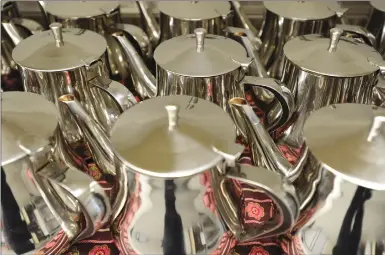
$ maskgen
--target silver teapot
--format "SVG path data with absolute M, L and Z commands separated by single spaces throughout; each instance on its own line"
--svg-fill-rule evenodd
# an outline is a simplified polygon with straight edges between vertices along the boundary
M 335 103 L 356 103 L 371 104 L 375 95 L 376 88 L 380 74 L 384 68 L 385 64 L 381 56 L 375 49 L 359 40 L 342 36 L 344 31 L 340 28 L 333 28 L 330 32 L 330 38 L 315 34 L 299 36 L 292 39 L 285 44 L 284 51 L 284 57 L 285 63 L 281 81 L 291 92 L 295 102 L 295 107 L 293 117 L 283 128 L 284 133 L 281 140 L 288 145 L 295 148 L 300 148 L 303 143 L 303 138 L 302 134 L 304 122 L 311 112 L 325 106 Z M 273 84 L 272 79 L 260 79 L 254 79 L 253 84 Z
M 144 21 L 144 26 L 154 47 L 155 47 L 160 43 L 171 38 L 182 35 L 192 34 L 196 28 L 205 28 L 209 34 L 224 35 L 223 29 L 229 25 L 231 25 L 231 6 L 229 2 L 225 1 L 220 2 L 216 1 L 161 1 L 156 4 L 160 14 L 158 23 L 153 13 L 152 7 L 143 1 L 136 1 Z
M 228 237 L 226 226 L 230 229 L 232 234 L 240 240 L 247 240 L 277 235 L 288 231 L 296 221 L 297 213 L 292 214 L 292 204 L 298 201 L 291 196 L 293 189 L 291 185 L 282 186 L 282 178 L 274 174 L 264 179 L 258 178 L 258 172 L 267 170 L 246 166 L 234 165 L 234 161 L 241 154 L 243 147 L 235 144 L 235 131 L 230 117 L 219 107 L 208 101 L 189 96 L 164 96 L 146 100 L 132 107 L 120 116 L 113 129 L 110 140 L 80 105 L 73 96 L 67 95 L 59 98 L 73 113 L 84 130 L 98 142 L 101 149 L 105 150 L 106 160 L 115 166 L 118 186 L 118 191 L 112 206 L 114 223 L 113 229 L 117 243 L 124 254 L 162 254 L 170 252 L 194 254 L 212 252 L 218 248 L 222 238 Z M 277 202 L 277 208 L 284 217 L 276 224 L 271 224 L 262 229 L 254 229 L 241 224 L 239 217 L 239 204 L 231 199 L 231 189 L 225 188 L 227 179 L 232 179 L 271 188 L 265 191 Z M 170 192 L 177 191 L 177 207 L 173 209 L 168 206 L 171 200 L 162 195 Z M 183 229 L 180 229 L 180 220 L 173 218 L 176 210 L 181 214 Z M 208 196 L 212 198 L 210 208 L 203 203 Z M 165 237 L 162 250 L 163 230 L 167 232 Z M 206 178 L 207 182 L 199 182 L 201 178 Z M 191 198 L 196 200 L 191 206 Z M 218 254 L 227 254 L 225 250 Z M 222 213 L 223 221 L 218 212 Z M 173 236 L 172 232 L 180 236 Z M 155 204 L 157 208 L 151 209 Z M 279 200 L 274 198 L 280 196 Z
M 360 255 L 369 254 L 381 254 L 385 252 L 385 225 L 383 221 L 383 216 L 385 212 L 385 179 L 383 173 L 385 165 L 384 149 L 385 141 L 385 109 L 373 106 L 354 104 L 338 104 L 322 108 L 311 115 L 306 122 L 304 132 L 306 143 L 313 156 L 322 162 L 321 168 L 324 173 L 312 202 L 311 207 L 313 214 L 307 224 L 300 229 L 296 234 L 298 240 L 297 245 L 300 254 L 356 254 Z
M 376 1 L 370 1 L 371 7 L 372 5 L 372 10 L 367 25 L 366 23 L 366 28 L 373 34 L 376 39 L 375 40 L 374 46 L 385 59 L 385 5 L 383 1 L 379 0 L 374 0 Z
M 47 19 L 49 23 L 56 22 L 61 23 L 64 28 L 79 28 L 93 31 L 103 35 L 107 42 L 107 57 L 108 61 L 107 66 L 113 79 L 128 82 L 127 86 L 131 86 L 132 81 L 131 73 L 121 47 L 118 42 L 111 38 L 111 27 L 123 32 L 135 46 L 139 54 L 143 57 L 147 64 L 151 64 L 149 62 L 153 52 L 152 47 L 147 35 L 141 28 L 134 25 L 122 23 L 120 12 L 120 3 L 113 1 L 75 1 L 69 2 L 39 1 L 45 11 Z
M 86 110 L 103 128 L 107 134 L 118 115 L 136 101 L 131 92 L 120 83 L 110 80 L 106 70 L 105 59 L 107 45 L 105 39 L 100 35 L 92 31 L 81 29 L 63 29 L 59 23 L 52 23 L 49 30 L 34 35 L 22 41 L 13 51 L 12 57 L 20 67 L 25 90 L 43 95 L 57 106 L 61 115 L 60 126 L 69 149 L 73 143 L 84 142 L 89 143 L 93 141 L 84 141 L 84 136 L 69 112 L 58 101 L 59 96 L 70 93 L 75 96 Z
M 154 59 L 156 63 L 156 77 L 149 71 L 132 45 L 123 34 L 118 32 L 112 35 L 124 46 L 126 55 L 128 56 L 131 69 L 137 78 L 136 91 L 144 98 L 169 95 L 188 95 L 208 100 L 218 105 L 225 111 L 229 112 L 228 101 L 231 97 L 244 95 L 242 84 L 247 69 L 253 61 L 253 58 L 248 57 L 245 49 L 241 44 L 234 40 L 218 35 L 207 34 L 206 30 L 202 28 L 196 28 L 193 34 L 178 36 L 163 42 L 155 49 L 154 55 Z M 285 100 L 285 106 L 288 104 L 292 107 L 283 109 L 277 114 L 267 114 L 266 122 L 268 127 L 273 130 L 281 126 L 291 115 L 293 100 L 287 92 L 287 88 L 282 88 L 284 94 L 279 94 L 281 100 Z M 260 85 L 255 83 L 255 88 L 265 88 L 266 84 Z
M 1 96 L 1 129 L 2 141 L 1 184 L 2 188 L 1 201 L 2 240 L 9 247 L 7 251 L 2 250 L 3 254 L 24 254 L 28 252 L 34 252 L 54 255 L 63 253 L 71 245 L 75 242 L 91 236 L 108 221 L 111 214 L 110 202 L 102 187 L 90 177 L 76 168 L 65 164 L 56 157 L 57 144 L 54 139 L 55 133 L 60 131 L 58 125 L 59 115 L 55 106 L 41 95 L 25 92 L 3 92 Z M 80 222 L 83 217 L 86 224 Z
M 337 25 L 339 18 L 348 10 L 345 8 L 341 8 L 338 3 L 315 1 L 267 1 L 263 3 L 266 9 L 262 25 L 258 35 L 262 42 L 259 52 L 263 64 L 266 68 L 270 77 L 280 79 L 283 73 L 284 57 L 284 47 L 285 43 L 294 37 L 309 34 L 314 34 L 327 35 L 330 29 Z
M 300 157 L 296 163 L 292 165 L 284 156 L 264 128 L 244 98 L 233 98 L 231 102 L 233 113 L 238 116 L 237 125 L 243 127 L 243 132 L 247 133 L 252 148 L 259 161 L 253 160 L 255 165 L 265 167 L 283 177 L 284 181 L 291 183 L 295 186 L 299 207 L 292 211 L 300 210 L 299 222 L 290 232 L 294 236 L 293 245 L 299 254 L 357 254 L 364 255 L 369 250 L 380 245 L 384 241 L 385 227 L 382 223 L 383 207 L 385 203 L 381 190 L 385 190 L 385 180 L 382 173 L 385 163 L 383 155 L 384 138 L 385 109 L 375 106 L 360 104 L 333 104 L 314 111 L 306 121 L 304 129 L 305 146 Z M 365 200 L 369 199 L 372 193 L 374 199 L 363 206 Z M 264 178 L 264 173 L 260 173 L 260 178 Z M 364 206 L 366 211 L 363 217 Z
M 239 241 L 246 241 L 273 236 L 288 231 L 296 221 L 298 213 L 294 208 L 297 202 L 292 196 L 293 186 L 283 185 L 280 177 L 263 169 L 235 164 L 235 160 L 239 157 L 244 147 L 234 143 L 236 136 L 230 116 L 219 107 L 209 101 L 189 96 L 165 96 L 147 100 L 131 108 L 121 115 L 113 128 L 111 135 L 111 143 L 116 154 L 117 171 L 128 180 L 128 198 L 120 214 L 115 221 L 113 227 L 115 239 L 123 254 L 214 254 L 229 254 L 229 247 L 224 247 L 219 244 L 231 234 Z M 228 181 L 239 181 L 258 186 L 276 201 L 277 210 L 282 217 L 277 223 L 268 224 L 262 228 L 254 228 L 242 223 L 240 216 L 241 201 L 235 198 Z M 265 178 L 258 178 L 260 170 L 271 174 Z

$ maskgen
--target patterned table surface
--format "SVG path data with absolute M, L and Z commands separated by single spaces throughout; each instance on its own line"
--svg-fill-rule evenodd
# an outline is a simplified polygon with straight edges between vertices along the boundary
M 257 255 L 280 255 L 289 254 L 291 255 L 300 254 L 296 246 L 296 238 L 293 238 L 289 235 L 284 235 L 273 238 L 244 243 L 238 243 L 229 235 L 227 242 L 220 245 L 228 245 L 232 255 L 240 254 Z M 242 212 L 244 223 L 250 224 L 256 227 L 260 227 L 266 222 L 271 220 L 275 217 L 274 206 L 271 199 L 264 193 L 258 190 L 254 189 L 250 186 L 241 184 L 240 190 L 242 194 L 243 205 Z M 127 255 L 120 253 L 114 242 L 113 237 L 108 225 L 101 229 L 91 238 L 80 241 L 72 246 L 63 254 L 68 255 Z M 83 158 L 85 167 L 84 171 L 91 176 L 101 184 L 109 195 L 112 193 L 113 187 L 110 177 L 102 174 L 102 173 L 82 147 L 78 147 L 78 153 L 83 155 Z M 2 89 L 6 91 L 22 89 L 19 78 L 16 73 L 8 76 L 2 76 Z M 241 163 L 250 165 L 251 161 L 247 147 L 240 159 Z M 296 157 L 288 156 L 289 161 L 295 161 Z M 286 155 L 292 155 L 292 152 L 282 151 Z

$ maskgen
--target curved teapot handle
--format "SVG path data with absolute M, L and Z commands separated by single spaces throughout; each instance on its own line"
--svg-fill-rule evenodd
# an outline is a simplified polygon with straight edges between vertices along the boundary
M 129 108 L 137 103 L 137 101 L 135 97 L 124 85 L 120 83 L 104 77 L 97 77 L 90 81 L 91 87 L 92 85 L 91 89 L 97 89 L 104 93 L 113 100 L 117 106 L 120 112 L 121 113 L 122 113 Z
M 374 35 L 371 33 L 365 28 L 357 25 L 337 24 L 336 27 L 343 30 L 343 36 L 350 38 L 352 38 L 356 41 L 360 42 L 361 43 L 365 43 L 373 47 L 375 47 L 376 43 L 376 39 Z
M 248 86 L 252 86 L 264 89 L 266 89 L 273 94 L 280 104 L 281 108 L 280 112 L 276 112 L 273 114 L 277 115 L 281 112 L 280 116 L 279 120 L 275 122 L 276 123 L 269 127 L 269 131 L 275 130 L 281 127 L 290 119 L 293 114 L 295 109 L 294 102 L 294 96 L 289 89 L 285 87 L 282 83 L 275 79 L 271 78 L 262 78 L 251 76 L 245 76 L 239 85 L 244 89 Z
M 218 204 L 223 205 L 220 209 L 223 213 L 225 221 L 230 229 L 240 242 L 258 238 L 259 239 L 283 234 L 291 230 L 296 223 L 299 216 L 299 203 L 296 197 L 295 190 L 293 186 L 282 179 L 279 175 L 264 168 L 245 165 L 238 165 L 235 167 L 230 169 L 220 183 L 221 190 L 224 189 L 225 180 L 228 179 L 239 181 L 251 185 L 256 186 L 267 194 L 274 202 L 279 212 L 277 215 L 281 217 L 278 222 L 269 222 L 265 224 L 265 227 L 257 228 L 247 228 L 239 221 L 239 205 L 236 204 L 230 196 L 229 197 L 225 197 L 226 201 Z M 226 192 L 222 192 L 227 196 Z
M 52 186 L 51 192 L 57 193 L 56 198 L 60 198 L 62 200 L 62 204 L 66 204 L 71 203 L 71 199 L 75 199 L 78 203 L 81 211 L 85 217 L 86 225 L 82 230 L 75 238 L 77 240 L 84 239 L 93 235 L 108 221 L 111 215 L 111 207 L 109 199 L 100 185 L 93 179 L 86 174 L 75 168 L 71 167 L 59 167 L 57 162 L 51 162 L 41 170 L 37 172 L 39 177 L 46 180 L 45 183 L 50 184 L 45 186 Z M 61 196 L 60 194 L 65 194 Z

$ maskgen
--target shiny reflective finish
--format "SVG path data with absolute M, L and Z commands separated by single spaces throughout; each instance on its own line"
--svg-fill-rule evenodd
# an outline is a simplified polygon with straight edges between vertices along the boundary
M 54 159 L 54 155 L 56 148 L 52 138 L 57 130 L 59 115 L 54 105 L 40 95 L 24 92 L 1 92 L 2 150 L 1 180 L 2 192 L 1 198 L 2 224 L 2 230 L 5 243 L 10 249 L 4 254 L 24 254 L 28 252 L 40 252 L 44 254 L 59 254 L 65 251 L 74 242 L 91 236 L 108 221 L 111 214 L 110 202 L 103 189 L 97 182 L 79 170 Z M 83 227 L 80 222 L 82 214 L 87 223 Z M 52 247 L 52 240 L 57 240 Z
M 342 104 L 325 107 L 318 110 L 307 119 L 304 133 L 307 145 L 304 149 L 301 157 L 295 165 L 291 165 L 275 145 L 273 141 L 245 99 L 239 98 L 233 98 L 230 102 L 234 114 L 238 116 L 236 123 L 247 135 L 252 148 L 258 152 L 252 154 L 258 156 L 258 161 L 254 160 L 254 165 L 265 166 L 270 170 L 283 176 L 294 185 L 301 210 L 300 222 L 292 231 L 300 238 L 300 242 L 295 245 L 299 254 L 332 254 L 333 247 L 337 244 L 341 254 L 366 254 L 364 248 L 374 242 L 382 243 L 384 235 L 384 227 L 382 220 L 384 199 L 381 192 L 373 190 L 385 190 L 383 170 L 385 163 L 383 152 L 385 144 L 383 131 L 385 120 L 385 109 L 374 106 L 358 104 Z M 363 203 L 372 196 L 365 206 L 365 214 L 362 220 Z M 259 178 L 264 178 L 265 171 L 259 172 Z M 351 225 L 356 216 L 354 226 Z M 357 197 L 352 201 L 353 196 Z
M 7 1 L 3 1 L 1 14 L 2 18 L 1 33 L 2 38 L 1 41 L 1 75 L 5 75 L 10 73 L 12 71 L 17 71 L 17 67 L 16 63 L 12 60 L 12 51 L 15 46 L 22 40 L 35 33 L 39 31 L 44 31 L 43 27 L 35 21 L 29 19 L 21 18 L 17 9 L 16 2 Z
M 383 132 L 385 120 L 385 109 L 367 105 L 349 104 L 341 104 L 322 108 L 310 116 L 305 125 L 304 132 L 307 144 L 313 155 L 322 162 L 322 169 L 324 176 L 319 185 L 313 201 L 313 210 L 319 211 L 312 215 L 312 218 L 304 228 L 299 231 L 297 235 L 300 241 L 298 247 L 306 254 L 331 254 L 339 250 L 343 254 L 383 254 L 384 247 L 385 226 L 382 219 L 385 212 L 385 200 L 384 196 L 385 184 L 383 172 L 385 161 L 383 155 L 385 137 Z
M 262 168 L 234 165 L 234 162 L 244 148 L 234 143 L 235 135 L 231 118 L 217 106 L 208 101 L 188 96 L 165 96 L 147 100 L 127 110 L 119 119 L 112 130 L 111 141 L 119 161 L 118 171 L 129 180 L 128 199 L 114 225 L 115 238 L 124 254 L 229 254 L 229 247 L 219 247 L 220 242 L 227 236 L 227 227 L 238 240 L 243 241 L 277 235 L 285 232 L 291 228 L 297 217 L 297 202 L 293 197 L 293 186 L 283 182 L 279 176 Z M 240 221 L 239 201 L 234 198 L 228 180 L 240 181 L 261 187 L 274 200 L 283 218 L 280 224 L 261 228 L 249 228 Z M 267 173 L 264 178 L 259 178 L 259 171 Z M 147 118 L 143 118 L 145 113 L 151 113 Z M 134 120 L 138 125 L 130 125 Z M 147 160 L 150 155 L 154 160 Z
M 284 50 L 285 60 L 283 75 L 281 80 L 290 90 L 295 96 L 296 109 L 298 117 L 293 125 L 286 131 L 284 139 L 286 143 L 295 147 L 301 147 L 303 141 L 302 132 L 304 122 L 311 112 L 325 106 L 335 103 L 358 103 L 369 104 L 372 102 L 373 90 L 377 83 L 380 71 L 385 64 L 380 55 L 373 48 L 354 39 L 348 38 L 341 36 L 344 31 L 338 28 L 331 29 L 331 38 L 325 38 L 319 35 L 310 35 L 300 36 L 293 39 L 286 43 Z M 312 58 L 308 58 L 311 54 Z
M 151 10 L 146 2 L 142 1 L 136 1 L 141 12 L 147 32 L 154 47 L 155 47 L 160 43 L 171 38 L 182 35 L 192 34 L 196 28 L 202 28 L 206 29 L 208 33 L 219 35 L 224 35 L 223 29 L 229 24 L 231 11 L 231 7 L 229 2 L 223 1 L 163 1 L 156 3 L 160 13 L 159 25 L 157 22 Z
M 194 31 L 195 35 L 185 35 L 173 38 L 162 43 L 157 47 L 154 53 L 154 59 L 157 65 L 156 77 L 154 77 L 146 67 L 143 61 L 128 40 L 120 33 L 115 33 L 114 36 L 123 46 L 126 54 L 129 58 L 131 69 L 137 78 L 136 90 L 144 98 L 149 97 L 171 95 L 188 95 L 205 99 L 213 102 L 218 105 L 224 110 L 229 112 L 228 101 L 231 97 L 239 96 L 243 96 L 244 92 L 243 88 L 240 84 L 245 76 L 246 70 L 253 61 L 253 59 L 246 57 L 246 52 L 242 45 L 234 40 L 222 36 L 207 34 L 206 30 L 199 28 Z M 276 115 L 272 118 L 267 114 L 268 118 L 265 124 L 272 130 L 278 128 L 280 124 L 285 123 L 291 115 L 291 107 L 287 112 Z M 263 88 L 264 85 L 255 84 L 255 88 Z M 287 92 L 284 97 L 291 97 Z
M 69 150 L 74 142 L 84 142 L 84 135 L 77 125 L 68 109 L 58 102 L 58 98 L 63 95 L 70 94 L 75 95 L 85 109 L 101 126 L 104 132 L 108 133 L 112 125 L 121 112 L 128 108 L 131 104 L 136 102 L 132 95 L 123 85 L 108 78 L 105 63 L 106 42 L 102 36 L 89 30 L 77 29 L 63 29 L 60 23 L 51 23 L 51 30 L 34 35 L 21 42 L 13 51 L 13 58 L 20 66 L 24 86 L 27 91 L 41 94 L 56 104 L 61 113 L 60 126 Z M 93 154 L 93 146 L 89 145 Z M 86 143 L 93 144 L 88 139 Z
M 346 9 L 342 9 L 338 4 L 332 3 L 309 1 L 269 1 L 264 3 L 266 10 L 261 30 L 259 36 L 263 42 L 260 51 L 260 57 L 269 74 L 273 78 L 280 79 L 283 73 L 284 57 L 283 48 L 286 42 L 294 37 L 307 34 L 314 34 L 327 35 L 330 28 L 334 27 L 337 22 L 339 17 L 342 16 Z
M 121 19 L 119 2 L 88 1 L 68 2 L 58 2 L 46 1 L 41 3 L 46 11 L 49 22 L 59 22 L 66 28 L 78 28 L 90 30 L 100 34 L 107 40 L 107 56 L 108 62 L 106 63 L 110 73 L 114 79 L 128 81 L 133 78 L 127 64 L 127 60 L 120 45 L 116 41 L 111 38 L 111 34 L 117 29 L 125 33 L 135 46 L 137 51 L 146 59 L 152 55 L 152 48 L 148 38 L 144 31 L 140 28 L 136 26 L 122 23 Z M 111 27 L 115 28 L 111 32 Z
M 376 43 L 374 45 L 375 48 L 379 51 L 381 55 L 385 58 L 385 4 L 383 1 L 379 0 L 375 0 L 370 2 L 372 6 L 372 12 L 366 26 L 369 31 L 374 35 L 376 39 Z

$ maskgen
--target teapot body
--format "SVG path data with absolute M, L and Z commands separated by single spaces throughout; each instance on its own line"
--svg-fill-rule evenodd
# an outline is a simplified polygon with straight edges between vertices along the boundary
M 302 130 L 306 119 L 310 113 L 325 106 L 340 103 L 352 103 L 371 104 L 373 94 L 373 90 L 376 85 L 378 80 L 379 70 L 369 74 L 361 76 L 349 77 L 340 77 L 316 74 L 302 69 L 291 61 L 285 56 L 284 63 L 284 68 L 281 80 L 293 94 L 296 106 L 296 114 L 297 118 L 294 123 L 285 131 L 284 138 L 286 143 L 297 148 L 301 147 L 303 141 Z
M 68 94 L 73 94 L 92 118 L 102 125 L 105 130 L 109 130 L 116 119 L 120 112 L 116 104 L 111 97 L 97 89 L 93 89 L 94 86 L 99 86 L 108 87 L 108 84 L 101 84 L 101 79 L 108 78 L 108 74 L 105 63 L 106 61 L 104 55 L 88 66 L 82 66 L 74 69 L 68 70 L 48 72 L 42 72 L 21 67 L 22 78 L 25 91 L 41 94 L 50 101 L 56 104 L 61 114 L 61 121 L 60 125 L 66 139 L 70 142 L 80 141 L 82 137 L 81 133 L 76 125 L 71 120 L 71 115 L 65 107 L 62 107 L 58 100 L 60 96 Z
M 140 174 L 128 172 L 130 181 L 128 194 L 130 194 L 121 213 L 114 222 L 113 229 L 116 242 L 123 254 L 228 254 L 230 248 L 225 242 L 230 240 L 225 225 L 220 216 L 214 197 L 214 189 L 212 181 L 214 171 L 208 170 L 202 173 L 189 177 L 171 179 L 155 178 Z
M 266 9 L 262 29 L 260 33 L 262 44 L 260 52 L 261 61 L 266 68 L 270 77 L 278 79 L 282 77 L 284 66 L 284 57 L 283 48 L 286 42 L 294 37 L 307 34 L 316 34 L 327 35 L 329 30 L 337 24 L 337 15 L 328 18 L 316 20 L 298 20 L 282 17 Z
M 2 192 L 1 199 L 3 235 L 5 243 L 9 249 L 5 254 L 22 254 L 33 251 L 37 252 L 41 251 L 45 254 L 59 254 L 65 251 L 70 245 L 70 241 L 74 239 L 80 232 L 80 213 L 79 204 L 75 199 L 50 185 L 47 181 L 38 176 L 38 171 L 60 171 L 66 168 L 58 162 L 49 162 L 49 156 L 51 148 L 47 146 L 40 155 L 37 161 L 33 162 L 26 156 L 2 166 L 1 171 Z M 59 195 L 62 201 L 58 200 L 54 195 Z M 63 174 L 64 180 L 66 175 L 64 170 Z
M 234 97 L 243 96 L 243 90 L 239 84 L 241 79 L 243 78 L 244 72 L 241 68 L 236 69 L 230 72 L 220 75 L 208 77 L 193 77 L 180 75 L 169 71 L 157 65 L 156 77 L 158 92 L 158 96 L 177 95 L 186 95 L 201 98 L 213 102 L 222 108 L 227 112 L 229 112 L 228 100 Z
M 345 254 L 380 254 L 385 251 L 384 243 L 385 229 L 383 222 L 383 216 L 385 212 L 385 201 L 383 191 L 372 190 L 366 189 L 352 183 L 343 180 L 324 169 L 322 173 L 322 177 L 314 196 L 306 211 L 308 214 L 303 214 L 303 217 L 309 217 L 305 225 L 301 227 L 296 234 L 296 247 L 298 254 L 317 254 L 322 255 L 331 254 L 338 249 L 344 249 Z M 369 194 L 364 204 L 356 199 L 360 196 L 365 196 Z M 351 248 L 352 252 L 347 251 Z
M 209 19 L 194 20 L 190 20 L 180 19 L 170 16 L 164 13 L 160 12 L 160 39 L 159 43 L 163 42 L 174 37 L 182 35 L 193 34 L 195 29 L 199 28 L 203 28 L 207 30 L 207 33 L 217 35 L 225 35 L 224 30 L 225 27 L 228 26 L 229 19 L 221 17 L 217 17 Z
M 376 45 L 374 45 L 374 46 L 381 55 L 385 58 L 385 11 L 373 7 L 371 14 L 366 27 L 367 27 L 368 31 L 369 31 L 375 36 L 376 40 Z

